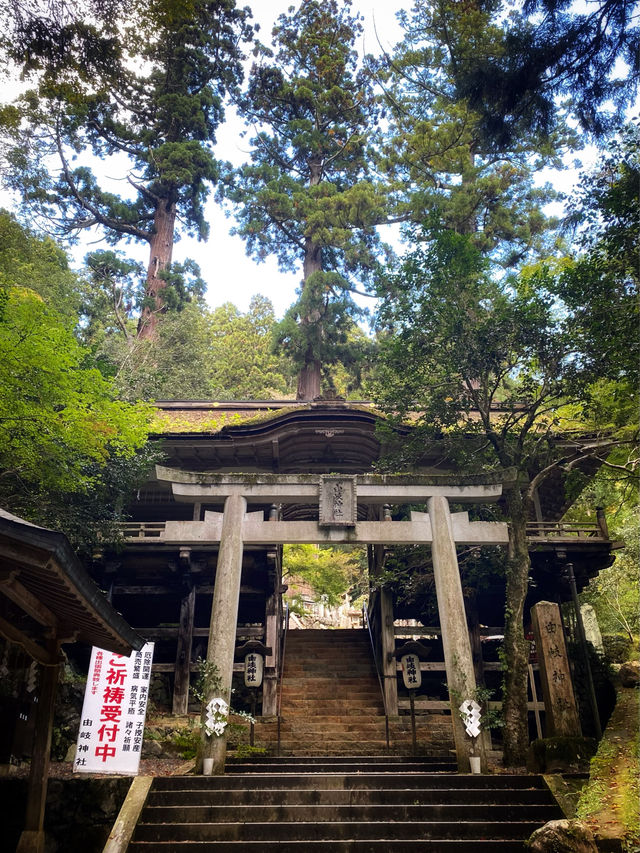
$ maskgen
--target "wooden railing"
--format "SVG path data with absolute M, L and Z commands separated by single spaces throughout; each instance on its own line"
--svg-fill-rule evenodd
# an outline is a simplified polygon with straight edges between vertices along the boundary
M 531 522 L 527 523 L 527 536 L 529 539 L 534 538 L 585 538 L 606 540 L 607 538 L 597 523 L 573 522 L 568 522 L 564 521 L 554 522 L 543 521 L 541 522 Z
M 608 537 L 597 523 L 571 522 L 560 521 L 556 522 L 543 521 L 527 523 L 527 539 L 551 539 L 564 538 L 597 539 L 603 541 L 608 541 Z M 165 528 L 165 522 L 126 522 L 119 525 L 119 529 L 126 540 L 131 542 L 162 539 Z
M 165 522 L 124 522 L 119 525 L 119 529 L 125 540 L 154 539 L 160 539 L 165 529 Z

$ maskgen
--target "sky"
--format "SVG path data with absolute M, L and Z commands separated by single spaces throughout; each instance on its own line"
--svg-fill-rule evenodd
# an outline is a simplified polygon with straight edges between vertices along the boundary
M 207 286 L 206 302 L 212 307 L 231 301 L 242 311 L 246 311 L 252 296 L 258 294 L 268 297 L 273 303 L 276 314 L 279 318 L 296 299 L 296 290 L 300 283 L 300 273 L 281 272 L 273 256 L 258 264 L 246 255 L 244 242 L 240 237 L 229 235 L 234 221 L 227 217 L 212 195 L 206 203 L 205 214 L 210 226 L 210 236 L 207 242 L 200 242 L 193 238 L 181 237 L 175 245 L 173 259 L 178 263 L 190 257 L 198 263 Z M 377 53 L 382 48 L 390 52 L 402 36 L 395 12 L 411 5 L 410 0 L 353 0 L 353 11 L 362 15 L 364 31 L 358 47 L 361 53 Z M 249 140 L 240 138 L 245 126 L 229 106 L 226 121 L 218 130 L 215 153 L 218 158 L 239 165 L 249 159 Z M 278 16 L 292 5 L 292 0 L 240 0 L 237 5 L 249 4 L 252 8 L 254 22 L 260 25 L 260 40 L 269 44 L 271 30 Z M 80 267 L 85 254 L 105 244 L 96 243 L 96 234 L 83 233 L 78 244 L 70 251 L 76 266 Z M 105 163 L 103 177 L 120 176 L 109 186 L 103 181 L 104 188 L 121 193 L 127 163 Z M 127 254 L 146 264 L 148 260 L 147 244 L 122 243 L 121 248 Z M 561 181 L 563 189 L 569 188 L 575 179 L 577 171 L 541 176 L 545 180 Z M 16 208 L 11 199 L 0 193 L 0 205 Z M 3 91 L 0 100 L 10 100 L 11 93 Z M 94 160 L 90 165 L 95 169 L 96 164 Z

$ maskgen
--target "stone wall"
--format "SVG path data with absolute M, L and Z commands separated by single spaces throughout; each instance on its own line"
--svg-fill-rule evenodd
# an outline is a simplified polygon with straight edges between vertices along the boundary
M 45 853 L 101 853 L 110 831 L 131 783 L 131 779 L 120 777 L 108 778 L 49 779 L 45 819 L 46 842 Z M 15 850 L 22 828 L 26 805 L 27 779 L 4 777 L 0 779 L 0 816 L 3 836 L 0 848 L 8 851 Z

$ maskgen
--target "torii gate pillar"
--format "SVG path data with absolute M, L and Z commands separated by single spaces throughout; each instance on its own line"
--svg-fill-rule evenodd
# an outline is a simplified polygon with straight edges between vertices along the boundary
M 208 689 L 203 706 L 213 698 L 221 698 L 230 704 L 242 568 L 243 550 L 242 528 L 247 504 L 245 496 L 235 493 L 228 496 L 225 501 L 224 512 L 215 580 L 207 655 L 207 662 L 216 665 L 220 685 Z M 226 755 L 226 734 L 207 737 L 203 727 L 202 758 L 213 758 L 213 775 L 223 775 Z
M 440 495 L 428 499 L 428 510 L 433 534 L 432 551 L 433 567 L 450 701 L 457 762 L 459 772 L 470 772 L 469 754 L 470 740 L 466 733 L 459 709 L 460 704 L 467 698 L 472 698 L 476 687 L 475 675 L 460 576 L 448 500 Z M 477 738 L 475 749 L 481 757 L 482 768 L 486 770 L 486 758 L 481 738 Z

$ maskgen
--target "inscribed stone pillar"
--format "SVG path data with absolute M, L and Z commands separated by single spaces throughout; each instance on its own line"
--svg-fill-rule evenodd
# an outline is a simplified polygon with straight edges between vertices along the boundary
M 553 602 L 540 601 L 531 610 L 532 625 L 536 643 L 536 651 L 538 660 L 545 707 L 547 736 L 581 736 L 581 730 L 571 676 L 559 606 Z
M 205 703 L 214 698 L 222 698 L 226 703 L 230 703 L 241 579 L 243 551 L 242 527 L 246 509 L 246 499 L 237 493 L 226 498 L 225 503 L 215 580 L 207 655 L 207 661 L 215 665 L 219 679 L 219 687 L 209 690 Z M 202 758 L 213 758 L 213 774 L 223 774 L 226 755 L 226 735 L 207 737 L 203 730 L 203 741 Z
M 466 733 L 459 709 L 460 704 L 467 698 L 474 698 L 476 683 L 455 544 L 448 501 L 442 495 L 429 498 L 428 509 L 432 530 L 432 553 L 435 585 L 436 589 L 448 686 L 450 697 L 454 738 L 459 772 L 470 772 L 469 753 L 473 744 L 475 752 L 481 756 L 483 768 L 485 760 L 482 738 L 477 738 L 475 745 Z

